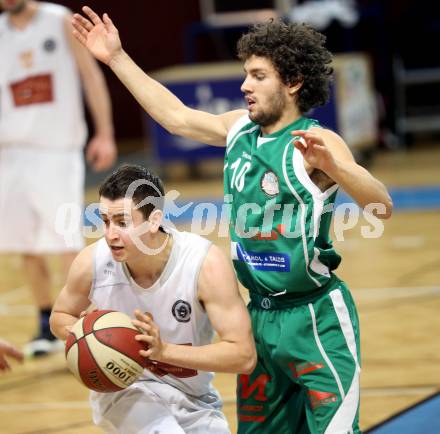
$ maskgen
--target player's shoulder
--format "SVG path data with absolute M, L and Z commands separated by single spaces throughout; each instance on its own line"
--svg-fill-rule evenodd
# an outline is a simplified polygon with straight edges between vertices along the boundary
M 39 4 L 39 8 L 42 13 L 47 15 L 52 16 L 59 18 L 63 18 L 69 15 L 71 15 L 71 11 L 67 7 L 57 4 L 45 2 L 40 2 Z
M 74 260 L 71 267 L 79 270 L 86 271 L 90 268 L 90 271 L 93 271 L 93 262 L 95 251 L 99 241 L 91 244 L 82 249 L 78 254 Z
M 249 117 L 249 113 L 247 111 L 243 111 L 240 117 L 238 117 L 229 129 L 227 137 L 227 146 L 231 145 L 238 137 L 241 132 L 246 131 L 258 127 Z
M 174 230 L 169 228 L 168 230 L 174 239 L 178 244 L 187 248 L 195 249 L 195 250 L 199 249 L 203 247 L 208 247 L 212 244 L 209 240 L 198 234 L 191 232 Z

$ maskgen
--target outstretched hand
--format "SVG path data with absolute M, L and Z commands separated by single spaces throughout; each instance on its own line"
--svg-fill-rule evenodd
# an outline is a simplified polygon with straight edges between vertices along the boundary
M 330 150 L 326 146 L 322 137 L 318 134 L 311 131 L 295 130 L 291 131 L 291 135 L 295 137 L 294 141 L 294 145 L 302 154 L 305 161 L 312 167 L 323 171 L 324 173 L 329 174 L 334 169 L 336 162 Z
M 72 20 L 73 30 L 73 34 L 76 38 L 81 43 L 99 60 L 108 65 L 115 56 L 122 52 L 122 46 L 117 29 L 106 12 L 101 19 L 91 8 L 84 6 L 82 9 L 87 18 L 79 14 L 74 14 Z

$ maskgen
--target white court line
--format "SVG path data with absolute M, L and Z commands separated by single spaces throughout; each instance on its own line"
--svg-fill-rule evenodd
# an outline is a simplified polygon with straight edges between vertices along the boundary
M 423 286 L 419 287 L 401 287 L 379 288 L 364 288 L 354 289 L 352 292 L 355 298 L 372 299 L 381 299 L 404 298 L 409 298 L 421 296 L 426 295 L 436 295 L 440 294 L 440 286 Z
M 353 289 L 352 293 L 356 299 L 368 300 L 375 299 L 399 299 L 411 298 L 429 295 L 440 295 L 440 286 L 421 286 L 419 287 L 405 287 L 363 288 Z M 36 312 L 36 308 L 32 305 L 9 305 L 4 303 L 20 297 L 24 294 L 28 294 L 26 287 L 19 287 L 6 293 L 0 294 L 0 316 L 33 316 Z
M 89 401 L 66 401 L 64 402 L 25 403 L 21 404 L 0 404 L 0 412 L 20 412 L 41 411 L 48 410 L 46 411 L 69 409 L 76 410 L 90 409 Z M 361 396 L 404 396 L 423 395 L 423 394 L 430 395 L 440 390 L 437 387 L 431 386 L 421 386 L 407 387 L 384 388 L 361 388 Z M 223 401 L 224 405 L 235 404 L 236 400 L 236 396 L 224 396 Z
M 66 401 L 64 402 L 53 402 L 35 403 L 13 404 L 0 404 L 0 412 L 8 412 L 35 411 L 49 410 L 72 409 L 89 409 L 90 407 L 89 401 Z
M 8 305 L 0 304 L 0 316 L 33 316 L 37 313 L 37 308 L 33 305 Z
M 22 286 L 17 288 L 3 292 L 0 295 L 0 302 L 2 303 L 6 303 L 20 298 L 20 297 L 28 295 L 28 290 L 26 286 Z
M 407 387 L 383 388 L 371 388 L 361 389 L 361 396 L 405 396 L 420 395 L 425 394 L 430 395 L 435 393 L 439 391 L 439 388 L 435 386 L 419 386 L 411 387 L 405 386 Z

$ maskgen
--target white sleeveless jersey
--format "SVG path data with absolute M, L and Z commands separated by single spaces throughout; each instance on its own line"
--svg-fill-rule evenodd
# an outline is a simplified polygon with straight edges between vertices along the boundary
M 99 240 L 96 244 L 94 264 L 94 279 L 90 295 L 90 299 L 98 309 L 110 309 L 123 312 L 132 317 L 135 309 L 152 313 L 155 322 L 160 328 L 161 338 L 166 342 L 175 344 L 199 346 L 211 343 L 214 333 L 206 313 L 197 299 L 198 278 L 200 269 L 211 243 L 198 235 L 167 229 L 174 240 L 169 259 L 159 279 L 148 289 L 141 288 L 132 278 L 125 264 L 114 260 L 105 239 Z M 213 373 L 180 368 L 155 362 L 150 369 L 144 369 L 144 375 L 140 381 L 151 380 L 167 383 L 190 395 L 199 396 L 215 392 L 210 383 L 213 377 Z
M 87 133 L 82 100 L 80 80 L 75 60 L 67 39 L 64 20 L 69 10 L 61 6 L 39 1 L 36 14 L 24 30 L 17 29 L 10 24 L 8 13 L 0 14 L 0 51 L 2 58 L 0 70 L 0 147 L 13 146 L 56 149 L 65 149 L 80 148 L 84 145 Z

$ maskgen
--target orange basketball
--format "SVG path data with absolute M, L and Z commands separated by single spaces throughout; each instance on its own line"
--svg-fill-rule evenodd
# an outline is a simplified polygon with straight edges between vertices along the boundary
M 113 392 L 121 390 L 131 385 L 142 373 L 147 360 L 139 355 L 139 350 L 145 349 L 145 345 L 133 339 L 140 332 L 132 323 L 130 318 L 125 313 L 109 310 L 99 310 L 91 313 L 82 318 L 74 324 L 66 342 L 66 347 L 65 351 L 68 367 L 77 379 L 90 389 L 99 392 Z

